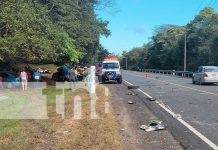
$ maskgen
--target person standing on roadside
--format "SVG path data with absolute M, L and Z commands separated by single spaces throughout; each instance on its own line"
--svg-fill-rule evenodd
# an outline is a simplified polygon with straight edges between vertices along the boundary
M 30 70 L 31 70 L 29 66 L 27 67 L 25 67 L 25 71 L 27 75 L 27 83 L 29 80 L 30 82 L 32 78 Z
M 3 78 L 0 74 L 0 88 L 3 88 Z
M 97 70 L 98 76 L 98 81 L 101 82 L 102 82 L 102 65 L 100 63 Z
M 77 71 L 78 67 L 75 67 L 74 69 L 75 81 L 78 81 L 78 69 Z
M 25 69 L 23 69 L 21 73 L 20 71 L 20 76 L 22 88 L 23 91 L 26 91 L 27 89 L 27 85 L 28 77 L 26 71 L 25 73 Z
M 75 89 L 75 85 L 74 81 L 75 83 L 75 78 L 74 69 L 73 68 L 69 70 L 68 71 L 69 80 L 69 84 L 71 91 L 74 87 Z
M 38 70 L 34 70 L 36 71 L 33 73 L 33 78 L 35 82 L 35 87 L 38 87 L 40 79 L 41 79 L 41 75 L 39 71 Z

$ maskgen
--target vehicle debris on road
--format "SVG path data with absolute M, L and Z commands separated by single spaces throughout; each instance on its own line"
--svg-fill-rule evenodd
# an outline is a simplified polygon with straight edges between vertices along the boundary
M 146 98 L 150 101 L 155 101 L 157 99 L 155 98 L 151 98 L 153 97 L 149 98 L 151 97 Z
M 174 114 L 173 117 L 179 119 L 181 119 L 183 117 L 179 114 Z
M 128 95 L 137 96 L 139 94 L 131 93 L 126 94 Z
M 165 124 L 164 125 L 162 121 L 158 120 L 150 120 L 145 124 L 140 126 L 140 129 L 147 131 L 145 132 L 155 131 L 162 130 L 166 129 L 167 126 Z
M 128 104 L 134 104 L 134 102 L 132 101 L 128 101 Z
M 131 85 L 132 86 L 128 86 L 128 89 L 139 89 L 139 86 L 135 86 Z

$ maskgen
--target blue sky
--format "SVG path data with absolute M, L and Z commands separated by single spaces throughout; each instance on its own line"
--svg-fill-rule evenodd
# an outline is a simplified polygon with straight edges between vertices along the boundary
M 212 6 L 216 8 L 218 7 L 218 0 L 114 0 L 116 4 L 112 8 L 108 8 L 103 10 L 97 10 L 98 17 L 110 22 L 108 26 L 112 33 L 110 37 L 107 38 L 103 37 L 101 39 L 101 44 L 107 49 L 111 52 L 117 54 L 121 54 L 124 49 L 128 51 L 135 47 L 139 47 L 148 42 L 153 33 L 153 29 L 158 26 L 165 24 L 184 25 L 193 20 L 194 16 L 198 14 L 200 10 L 201 10 L 206 6 Z

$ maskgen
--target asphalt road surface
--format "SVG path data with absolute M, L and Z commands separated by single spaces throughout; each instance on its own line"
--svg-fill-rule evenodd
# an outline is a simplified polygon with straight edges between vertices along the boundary
M 126 84 L 131 84 L 135 85 L 140 86 L 141 91 L 137 91 L 142 98 L 144 94 L 144 103 L 155 113 L 163 120 L 167 122 L 169 129 L 177 140 L 181 143 L 185 149 L 217 149 L 218 141 L 218 85 L 194 85 L 191 83 L 191 79 L 187 78 L 176 77 L 156 74 L 146 74 L 142 72 L 123 71 L 123 78 Z M 164 106 L 175 114 L 181 115 L 182 121 L 180 122 L 171 116 L 167 111 L 160 107 L 155 103 L 147 100 L 145 94 L 146 94 L 157 99 L 157 101 L 163 103 Z M 186 124 L 187 122 L 186 127 L 181 123 L 183 120 Z M 143 95 L 142 90 L 144 93 Z
M 145 132 L 144 130 L 140 129 L 140 126 L 143 125 L 150 120 L 156 119 L 160 119 L 151 112 L 144 103 L 142 97 L 136 94 L 137 93 L 133 90 L 128 90 L 126 85 L 124 84 L 118 84 L 108 83 L 110 84 L 106 84 L 112 94 L 112 101 L 114 113 L 116 117 L 119 122 L 120 130 L 124 147 L 125 150 L 164 150 L 162 149 L 171 150 L 183 150 L 183 148 L 177 140 L 175 140 L 171 133 L 167 130 L 163 130 L 150 132 Z M 133 102 L 133 104 L 128 104 L 128 100 Z M 129 93 L 134 93 L 134 95 L 129 95 Z

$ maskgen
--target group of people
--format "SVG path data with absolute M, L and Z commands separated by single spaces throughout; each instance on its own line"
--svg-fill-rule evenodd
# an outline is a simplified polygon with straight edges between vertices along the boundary
M 69 83 L 70 83 L 70 89 L 73 89 L 73 86 L 75 86 L 75 83 L 73 83 L 79 81 L 84 80 L 82 79 L 88 75 L 88 69 L 89 68 L 85 67 L 82 69 L 78 67 L 74 67 L 70 69 L 69 69 L 67 74 Z
M 69 70 L 68 71 L 67 76 L 68 74 L 68 79 L 71 83 L 72 82 L 78 81 L 79 71 L 78 73 L 78 69 L 79 68 L 75 67 Z
M 15 71 L 18 75 L 20 79 L 21 85 L 23 91 L 26 91 L 28 86 L 28 82 L 35 82 L 34 85 L 34 87 L 38 87 L 39 83 L 41 79 L 41 72 L 40 74 L 39 69 L 33 69 L 29 67 L 26 67 L 21 70 L 22 71 L 17 70 L 13 70 L 14 73 Z M 89 72 L 89 67 L 80 67 L 76 66 L 71 68 L 64 66 L 63 66 L 59 72 L 62 72 L 66 75 L 63 75 L 63 78 L 67 78 L 67 81 L 69 81 L 71 85 L 69 86 L 71 87 L 77 83 L 74 82 L 81 81 L 88 76 Z M 3 83 L 3 77 L 0 76 L 0 87 L 3 87 L 2 81 Z M 64 79 L 63 81 L 65 81 Z
M 22 90 L 25 91 L 27 90 L 28 82 L 29 80 L 30 82 L 32 78 L 35 83 L 35 86 L 38 86 L 39 81 L 41 80 L 41 76 L 40 72 L 36 69 L 35 70 L 32 74 L 29 72 L 25 70 L 27 69 L 23 69 L 19 74 L 20 79 L 21 83 Z
M 18 71 L 14 71 L 13 69 L 13 72 L 16 72 L 18 74 L 21 84 L 22 89 L 23 91 L 27 90 L 27 85 L 29 81 L 31 81 L 35 82 L 34 86 L 38 86 L 38 84 L 41 79 L 41 75 L 39 71 L 38 70 L 38 69 L 33 70 L 29 70 L 26 66 L 26 68 L 23 68 L 20 72 Z M 0 88 L 3 88 L 3 84 L 4 80 L 3 76 L 0 75 Z

